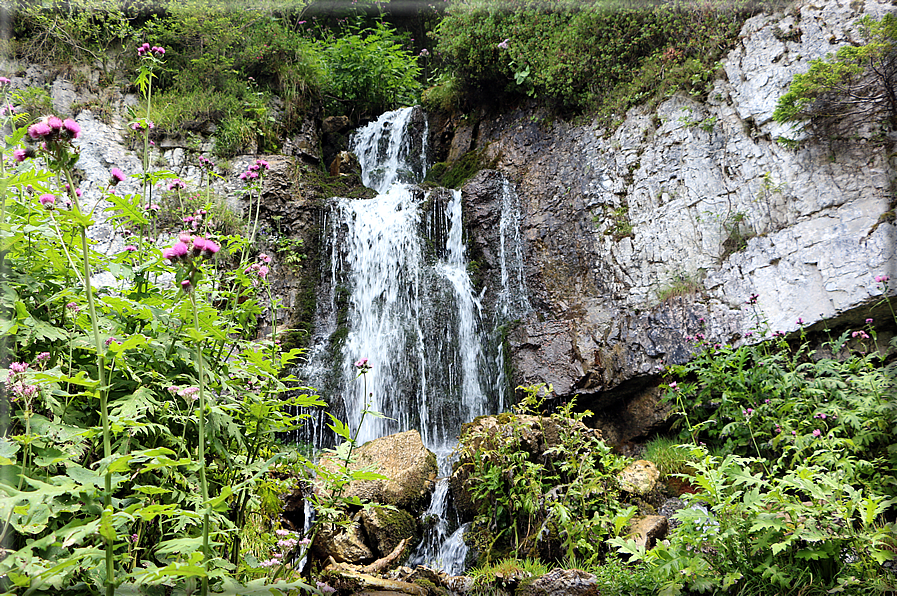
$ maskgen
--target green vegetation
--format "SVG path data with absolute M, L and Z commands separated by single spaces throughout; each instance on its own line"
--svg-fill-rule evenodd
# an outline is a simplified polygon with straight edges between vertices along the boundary
M 492 168 L 498 160 L 498 157 L 488 161 L 485 156 L 485 148 L 470 150 L 452 164 L 441 162 L 433 165 L 427 173 L 425 183 L 432 184 L 448 188 L 459 188 L 482 169 Z
M 703 286 L 699 277 L 695 274 L 678 273 L 674 277 L 668 284 L 660 288 L 657 292 L 657 298 L 659 302 L 666 302 L 674 298 L 694 295 L 703 291 Z
M 886 115 L 891 128 L 897 126 L 897 101 L 894 82 L 897 69 L 897 17 L 889 12 L 879 20 L 866 16 L 860 22 L 863 43 L 846 45 L 825 59 L 813 60 L 807 73 L 795 75 L 787 93 L 780 98 L 773 116 L 779 122 L 799 122 L 808 120 L 817 124 L 837 128 L 846 116 L 859 116 L 868 120 Z
M 526 450 L 526 434 L 534 432 L 530 424 L 516 415 L 500 416 L 501 436 L 492 436 L 489 430 L 465 433 L 459 447 L 463 461 L 470 461 L 468 484 L 477 512 L 472 530 L 472 541 L 477 545 L 482 560 L 489 562 L 505 554 L 527 557 L 537 556 L 539 552 L 548 553 L 547 560 L 559 560 L 563 557 L 591 562 L 601 557 L 604 538 L 618 535 L 635 511 L 635 507 L 628 508 L 618 502 L 619 491 L 615 476 L 626 464 L 580 422 L 591 413 L 574 414 L 572 402 L 550 418 L 551 432 L 558 435 L 558 443 L 551 447 L 551 458 L 543 458 Z M 538 412 L 547 394 L 543 386 L 523 388 L 525 395 L 518 409 L 519 413 Z
M 302 350 L 280 348 L 275 340 L 254 340 L 256 318 L 267 308 L 277 318 L 268 280 L 269 255 L 253 253 L 260 211 L 251 209 L 245 229 L 209 190 L 216 166 L 203 156 L 196 165 L 203 172 L 199 191 L 190 190 L 169 171 L 154 171 L 144 159 L 143 194 L 116 194 L 112 188 L 128 177 L 113 167 L 102 197 L 110 203 L 105 220 L 131 243 L 112 256 L 95 252 L 87 236 L 95 214 L 82 208 L 75 175 L 80 155 L 72 142 L 82 133 L 76 121 L 47 116 L 30 126 L 22 109 L 0 113 L 5 136 L 0 163 L 0 258 L 1 364 L 5 382 L 0 457 L 0 538 L 5 550 L 0 566 L 0 590 L 6 593 L 70 592 L 75 593 L 285 593 L 291 590 L 315 591 L 287 562 L 304 555 L 322 523 L 333 523 L 346 507 L 367 505 L 342 496 L 344 486 L 355 479 L 380 477 L 349 469 L 357 432 L 334 418 L 331 427 L 342 439 L 333 469 L 325 473 L 293 449 L 281 446 L 278 435 L 299 428 L 304 418 L 290 412 L 325 404 L 288 373 Z M 313 497 L 320 521 L 305 535 L 278 527 L 279 495 L 310 479 L 315 469 L 319 488 Z M 149 82 L 163 52 L 145 49 L 137 84 L 148 107 L 154 99 Z M 250 205 L 269 164 L 258 159 L 245 174 Z M 164 247 L 151 239 L 166 225 L 191 228 Z M 134 121 L 137 143 L 146 148 L 150 130 L 140 118 Z M 179 224 L 161 213 L 158 198 L 185 217 Z M 97 288 L 93 275 L 101 270 L 114 280 Z M 150 193 L 158 181 L 170 188 L 155 200 Z M 16 102 L 3 83 L 1 103 Z
M 894 448 L 897 413 L 897 363 L 892 359 L 897 341 L 881 352 L 871 318 L 862 329 L 845 331 L 815 351 L 802 331 L 798 341 L 788 342 L 781 333 L 763 343 L 736 348 L 707 342 L 700 333 L 694 340 L 698 356 L 688 364 L 672 367 L 666 398 L 676 408 L 682 446 L 689 454 L 687 466 L 679 475 L 698 490 L 681 496 L 693 506 L 676 514 L 682 524 L 668 537 L 669 542 L 648 552 L 623 539 L 610 540 L 621 552 L 646 563 L 667 594 L 678 594 L 684 590 L 735 593 L 863 594 L 892 592 L 895 588 L 892 576 L 880 566 L 894 557 L 897 527 L 891 522 L 897 487 L 897 459 Z M 767 337 L 769 331 L 756 309 L 757 333 Z M 887 276 L 877 277 L 881 291 L 887 296 Z M 662 453 L 668 448 L 660 442 L 653 450 Z M 756 310 L 755 295 L 747 302 Z
M 491 103 L 516 97 L 535 97 L 566 112 L 596 111 L 609 123 L 621 118 L 626 110 L 636 105 L 656 102 L 680 90 L 701 96 L 717 71 L 716 63 L 734 43 L 745 19 L 759 11 L 779 8 L 779 2 L 720 1 L 708 0 L 695 7 L 695 3 L 678 0 L 647 2 L 636 0 L 530 0 L 520 1 L 468 0 L 451 4 L 437 30 L 438 48 L 455 78 L 454 86 L 472 103 Z
M 754 334 L 765 341 L 737 348 L 708 342 L 702 332 L 691 338 L 697 356 L 689 363 L 669 368 L 665 397 L 674 410 L 672 437 L 657 437 L 648 443 L 644 457 L 655 462 L 676 492 L 688 506 L 673 516 L 680 524 L 650 551 L 620 533 L 635 509 L 575 496 L 615 493 L 612 471 L 619 469 L 598 444 L 591 444 L 596 457 L 581 463 L 573 480 L 530 453 L 521 438 L 527 427 L 515 414 L 501 417 L 501 441 L 487 433 L 462 437 L 462 453 L 473 454 L 474 502 L 478 511 L 472 535 L 487 562 L 475 571 L 478 589 L 490 591 L 543 574 L 551 564 L 584 569 L 598 576 L 603 593 L 662 594 L 885 594 L 896 590 L 892 573 L 881 565 L 896 558 L 897 526 L 893 521 L 897 491 L 897 452 L 894 448 L 897 425 L 897 338 L 884 347 L 870 318 L 861 329 L 846 330 L 815 350 L 806 334 L 789 341 L 780 333 L 771 334 L 756 306 L 756 294 L 747 301 L 757 320 Z M 567 436 L 551 455 L 577 454 L 578 445 Z M 527 407 L 541 408 L 538 388 L 529 388 L 523 403 Z M 549 540 L 563 540 L 565 555 L 557 558 L 545 547 Z M 888 276 L 875 278 L 883 297 L 889 295 Z
M 357 123 L 389 109 L 418 102 L 421 85 L 417 57 L 411 53 L 410 36 L 383 21 L 379 16 L 366 16 L 365 4 L 346 3 L 346 17 L 330 28 L 301 18 L 308 1 L 257 3 L 251 8 L 224 0 L 166 0 L 145 4 L 122 4 L 112 0 L 35 3 L 19 0 L 14 7 L 15 37 L 9 48 L 14 57 L 63 65 L 93 64 L 100 60 L 111 77 L 138 67 L 136 48 L 148 38 L 165 49 L 166 67 L 153 74 L 157 103 L 137 110 L 166 134 L 181 134 L 215 125 L 216 151 L 222 157 L 240 153 L 276 151 L 279 139 L 293 132 L 306 116 L 319 114 L 322 107 L 333 115 L 348 115 Z

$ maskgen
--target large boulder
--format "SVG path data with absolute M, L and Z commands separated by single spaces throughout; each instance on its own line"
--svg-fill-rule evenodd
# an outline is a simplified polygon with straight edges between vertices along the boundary
M 420 525 L 419 520 L 403 509 L 378 508 L 361 511 L 361 521 L 368 538 L 367 542 L 378 558 L 387 557 L 403 540 L 413 537 L 416 542 L 420 535 Z
M 581 433 L 591 438 L 602 439 L 600 430 L 589 428 L 579 421 L 565 418 L 503 413 L 498 415 L 482 416 L 462 426 L 461 437 L 462 447 L 458 460 L 454 465 L 451 480 L 451 489 L 456 509 L 463 519 L 472 519 L 476 513 L 477 506 L 471 494 L 470 474 L 473 470 L 473 454 L 478 450 L 494 449 L 499 445 L 511 441 L 515 442 L 518 449 L 527 453 L 530 460 L 545 465 L 552 459 L 551 449 L 561 444 L 562 432 L 574 432 Z
M 368 469 L 386 478 L 375 480 L 353 481 L 343 488 L 342 497 L 354 497 L 407 510 L 414 515 L 420 514 L 429 496 L 430 487 L 438 472 L 436 456 L 423 445 L 420 434 L 416 429 L 369 441 L 353 452 L 351 467 L 356 470 Z M 320 464 L 332 472 L 339 468 L 332 454 L 322 457 Z M 318 486 L 316 492 L 323 488 Z

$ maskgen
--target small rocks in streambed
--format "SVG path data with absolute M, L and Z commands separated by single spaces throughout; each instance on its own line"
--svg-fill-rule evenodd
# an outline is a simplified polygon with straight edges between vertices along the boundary
M 359 572 L 344 564 L 337 563 L 327 567 L 322 577 L 330 585 L 334 587 L 342 594 L 352 594 L 356 596 L 363 594 L 394 594 L 404 596 L 427 596 L 428 589 L 413 583 L 382 578 Z
M 655 464 L 647 460 L 639 460 L 630 464 L 619 474 L 618 478 L 621 489 L 632 494 L 644 496 L 655 489 L 660 478 L 660 473 Z
M 600 593 L 597 586 L 597 579 L 595 575 L 578 569 L 555 569 L 535 579 L 522 581 L 516 591 L 514 596 L 599 596 Z
M 471 592 L 474 586 L 474 579 L 468 576 L 456 576 L 450 575 L 443 571 L 421 565 L 413 569 L 408 567 L 399 567 L 389 574 L 389 578 L 410 582 L 418 583 L 418 585 L 431 585 L 438 589 L 443 588 L 453 595 L 459 596 Z

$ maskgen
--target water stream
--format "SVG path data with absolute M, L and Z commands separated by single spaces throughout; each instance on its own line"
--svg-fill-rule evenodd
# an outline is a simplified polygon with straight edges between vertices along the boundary
M 462 220 L 462 192 L 437 189 L 425 191 L 414 185 L 426 175 L 426 121 L 416 107 L 388 113 L 355 133 L 351 144 L 361 163 L 363 182 L 379 193 L 374 199 L 332 198 L 323 215 L 322 228 L 330 262 L 322 270 L 315 339 L 303 377 L 321 390 L 333 413 L 356 429 L 365 408 L 383 413 L 383 418 L 366 417 L 357 437 L 360 442 L 411 429 L 418 429 L 426 446 L 438 454 L 440 474 L 428 514 L 437 522 L 411 559 L 460 573 L 464 547 L 448 502 L 449 458 L 462 424 L 481 414 L 500 412 L 506 406 L 507 386 L 497 327 L 527 310 L 522 274 L 522 254 L 517 224 L 516 197 L 508 183 L 500 229 L 502 286 L 497 292 L 495 313 L 487 313 L 470 280 Z M 303 440 L 319 447 L 331 444 L 322 418 L 309 424 Z M 372 369 L 363 380 L 357 378 L 356 361 L 366 357 Z

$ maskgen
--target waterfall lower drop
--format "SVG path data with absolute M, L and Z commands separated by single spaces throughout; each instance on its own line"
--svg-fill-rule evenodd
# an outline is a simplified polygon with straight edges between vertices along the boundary
M 326 321 L 319 319 L 316 326 L 328 328 L 327 335 L 317 330 L 318 345 L 313 347 L 304 377 L 322 390 L 335 415 L 345 416 L 349 428 L 357 428 L 365 407 L 383 414 L 384 418 L 366 417 L 357 437 L 360 443 L 397 432 L 418 428 L 425 445 L 439 455 L 440 475 L 429 513 L 439 519 L 412 557 L 412 561 L 433 564 L 455 574 L 463 569 L 463 543 L 460 534 L 452 539 L 455 521 L 447 520 L 448 475 L 452 472 L 449 458 L 462 424 L 479 415 L 501 411 L 505 405 L 504 363 L 496 327 L 527 310 L 522 281 L 522 261 L 516 222 L 516 204 L 501 220 L 502 287 L 498 292 L 495 318 L 486 317 L 468 276 L 466 250 L 463 239 L 461 192 L 438 189 L 425 192 L 413 184 L 425 175 L 426 130 L 421 131 L 422 113 L 415 107 L 388 113 L 355 134 L 351 148 L 358 155 L 364 182 L 379 193 L 374 199 L 333 198 L 325 215 L 324 232 L 331 260 L 321 284 L 330 290 Z M 328 442 L 320 433 L 324 421 L 320 417 L 308 435 L 299 438 L 321 446 Z M 365 357 L 372 368 L 363 381 L 358 379 L 354 362 Z

